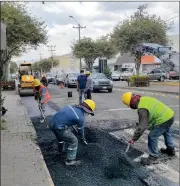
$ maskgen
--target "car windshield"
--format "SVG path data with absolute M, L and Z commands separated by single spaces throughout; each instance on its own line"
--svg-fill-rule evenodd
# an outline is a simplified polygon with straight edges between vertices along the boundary
M 67 77 L 72 78 L 77 78 L 79 74 L 77 73 L 72 73 L 67 75 L 69 76 Z
M 122 72 L 133 72 L 133 68 L 121 68 Z
M 92 78 L 95 79 L 106 79 L 108 78 L 104 75 L 106 74 L 100 73 L 94 73 L 96 74 L 91 74 Z
M 57 75 L 57 78 L 63 78 L 63 75 Z
M 119 72 L 114 72 L 111 74 L 115 75 L 119 75 L 121 73 Z
M 46 77 L 51 77 L 53 75 L 49 74 L 46 74 Z

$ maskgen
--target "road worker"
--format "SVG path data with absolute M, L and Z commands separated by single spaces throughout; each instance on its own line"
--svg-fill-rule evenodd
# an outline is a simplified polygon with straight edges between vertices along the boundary
M 63 156 L 67 154 L 67 158 L 65 162 L 66 167 L 67 166 L 75 166 L 81 164 L 81 160 L 76 160 L 76 157 L 78 145 L 78 140 L 75 135 L 71 132 L 70 127 L 76 128 L 74 127 L 77 126 L 77 130 L 76 131 L 82 144 L 88 145 L 87 144 L 84 134 L 84 123 L 85 115 L 88 114 L 94 116 L 94 111 L 96 106 L 94 100 L 90 100 L 86 99 L 88 100 L 84 100 L 82 104 L 71 106 L 70 105 L 66 106 L 58 111 L 54 116 L 52 120 L 49 125 L 50 128 L 57 138 L 59 151 L 60 155 Z M 66 149 L 64 148 L 67 147 Z
M 48 86 L 48 82 L 46 77 L 46 73 L 45 75 L 44 73 L 41 79 L 41 83 L 45 86 L 47 87 Z
M 84 98 L 85 96 L 84 91 L 86 87 L 86 83 L 87 79 L 86 75 L 84 74 L 84 70 L 80 70 L 80 74 L 77 78 L 77 90 L 79 94 L 79 104 L 83 103 L 82 102 L 82 96 L 84 93 Z
M 156 99 L 152 97 L 136 95 L 131 92 L 127 92 L 122 95 L 122 101 L 124 104 L 128 106 L 132 109 L 138 109 L 139 121 L 138 125 L 137 123 L 137 128 L 132 138 L 132 139 L 128 142 L 132 144 L 139 139 L 146 129 L 147 129 L 151 130 L 148 136 L 148 147 L 150 154 L 148 158 L 142 158 L 141 161 L 142 164 L 145 165 L 155 164 L 158 163 L 158 138 L 162 135 L 164 136 L 165 146 L 166 144 L 166 149 L 162 148 L 160 152 L 171 156 L 175 156 L 175 146 L 173 142 L 171 134 L 170 129 L 174 121 L 174 111 L 167 106 L 163 103 Z
M 91 73 L 89 71 L 85 71 L 87 72 L 85 73 L 87 77 L 87 79 L 85 91 L 85 98 L 88 99 L 92 99 L 91 92 L 92 94 L 93 88 L 93 81 L 91 77 L 90 78 Z
M 35 99 L 36 100 L 38 101 L 39 107 L 42 111 L 44 114 L 45 112 L 45 106 L 47 102 L 51 99 L 51 97 L 49 93 L 47 88 L 43 85 L 41 83 L 38 79 L 34 79 L 33 84 L 33 88 Z M 41 116 L 40 122 L 43 123 L 44 121 L 44 119 L 42 115 Z

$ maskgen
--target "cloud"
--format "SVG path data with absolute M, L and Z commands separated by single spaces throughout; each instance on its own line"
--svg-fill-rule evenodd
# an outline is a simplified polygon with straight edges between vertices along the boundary
M 81 30 L 81 37 L 91 37 L 95 39 L 100 36 L 105 35 L 112 31 L 114 26 L 123 19 L 128 17 L 135 12 L 138 6 L 146 3 L 142 2 L 80 2 L 45 2 L 44 6 L 41 2 L 30 2 L 28 6 L 31 13 L 42 20 L 46 22 L 48 27 L 49 43 L 48 45 L 56 45 L 56 55 L 62 55 L 67 53 L 71 51 L 72 42 L 78 39 L 78 30 L 72 27 L 77 26 L 77 22 L 73 19 L 69 17 L 70 15 L 76 18 L 76 19 L 82 26 L 86 26 L 86 28 Z M 155 14 L 165 20 L 169 23 L 174 19 L 174 23 L 168 34 L 179 34 L 179 17 L 169 20 L 167 20 L 178 15 L 179 15 L 179 2 L 148 2 L 148 13 Z M 40 59 L 39 53 L 43 53 L 43 57 L 49 57 L 50 53 L 47 46 L 39 47 L 37 51 L 32 50 L 15 59 L 19 61 L 25 60 L 34 61 Z

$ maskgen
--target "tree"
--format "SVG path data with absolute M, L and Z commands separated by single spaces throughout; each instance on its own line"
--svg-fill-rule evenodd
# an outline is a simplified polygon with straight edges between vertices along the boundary
M 33 70 L 35 71 L 39 71 L 40 73 L 42 69 L 42 72 L 46 72 L 45 73 L 49 72 L 52 66 L 52 59 L 50 58 L 46 59 L 43 59 L 40 61 L 34 63 L 33 66 Z M 59 63 L 59 61 L 54 59 L 53 61 L 53 65 L 54 67 L 58 65 Z
M 107 36 L 103 37 L 102 35 L 102 37 L 96 40 L 92 40 L 91 38 L 83 38 L 80 42 L 78 41 L 74 43 L 72 47 L 73 53 L 77 58 L 83 58 L 85 61 L 89 69 L 92 70 L 92 68 L 94 61 L 98 58 L 104 58 L 109 59 L 116 53 L 116 49 L 112 42 L 107 40 Z
M 169 41 L 167 36 L 167 32 L 169 28 L 170 30 L 170 25 L 166 25 L 168 24 L 160 18 L 155 15 L 150 15 L 146 12 L 147 6 L 148 5 L 142 5 L 144 6 L 139 6 L 136 12 L 128 19 L 123 20 L 121 25 L 119 26 L 121 27 L 115 27 L 111 37 L 112 42 L 116 45 L 116 47 L 120 50 L 121 54 L 130 52 L 132 54 L 133 49 L 135 48 L 137 44 L 144 43 L 156 43 L 162 45 L 167 45 Z M 135 54 L 138 56 L 139 58 L 139 54 Z M 139 59 L 135 61 L 139 62 Z M 135 65 L 138 67 L 141 65 Z
M 17 63 L 13 62 L 10 62 L 10 73 L 12 74 L 16 72 L 17 72 L 18 68 L 18 67 Z
M 12 57 L 13 56 L 18 56 L 21 52 L 26 52 L 27 46 L 31 48 L 35 49 L 41 44 L 46 44 L 47 42 L 47 35 L 46 26 L 44 22 L 42 21 L 38 21 L 38 19 L 30 14 L 25 3 L 9 2 L 5 2 L 1 4 L 1 17 L 2 21 L 6 24 L 7 28 L 6 32 L 7 36 L 7 50 L 5 51 L 1 51 L 1 65 L 2 65 L 9 61 Z

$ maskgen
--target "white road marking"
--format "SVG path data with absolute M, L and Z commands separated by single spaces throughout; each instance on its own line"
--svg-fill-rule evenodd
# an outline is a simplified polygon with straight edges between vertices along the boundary
M 160 163 L 158 164 L 149 166 L 145 166 L 150 170 L 154 170 L 157 174 L 159 174 L 164 177 L 167 178 L 172 181 L 176 183 L 179 183 L 179 172 L 178 172 L 173 169 L 172 169 L 168 166 L 162 163 Z M 145 153 L 132 161 L 137 162 L 139 162 L 142 157 L 148 157 L 148 155 L 149 154 Z M 108 133 L 111 135 L 115 137 L 116 139 L 120 140 L 122 139 L 118 137 L 118 136 L 111 132 L 112 133 Z M 132 133 L 132 130 L 129 130 L 130 133 Z

